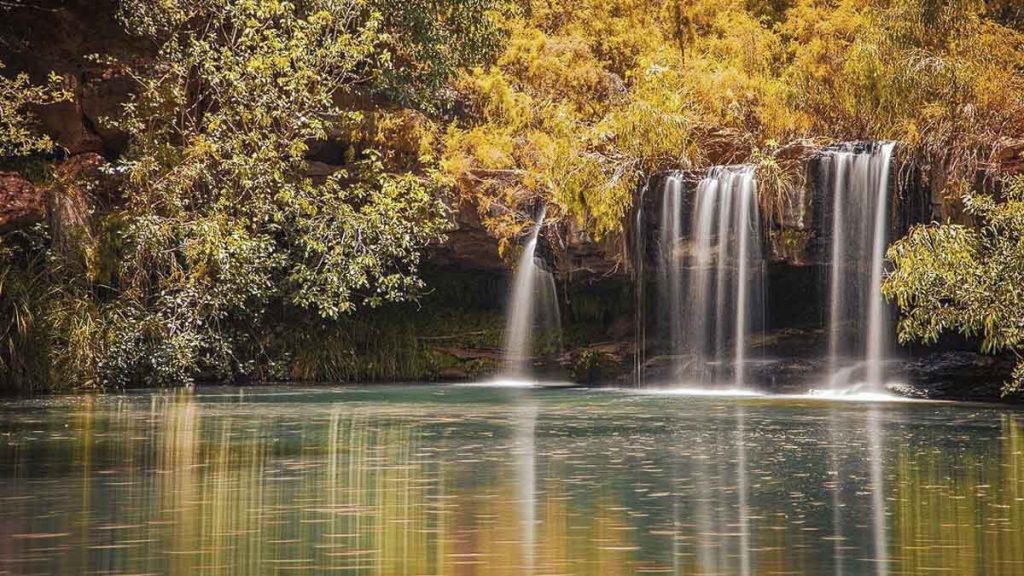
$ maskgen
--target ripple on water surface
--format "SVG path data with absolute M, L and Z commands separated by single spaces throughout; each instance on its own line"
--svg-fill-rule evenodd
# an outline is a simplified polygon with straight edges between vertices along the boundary
M 504 388 L 410 386 L 406 387 L 216 389 L 17 401 L 0 403 L 0 573 L 156 573 L 179 574 L 341 573 L 356 574 L 922 574 L 1024 574 L 1024 414 L 978 405 L 824 401 L 820 399 Z

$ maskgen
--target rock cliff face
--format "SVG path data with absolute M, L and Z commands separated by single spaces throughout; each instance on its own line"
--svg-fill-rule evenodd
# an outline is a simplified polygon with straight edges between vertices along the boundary
M 104 119 L 113 115 L 130 94 L 131 83 L 121 65 L 102 62 L 93 55 L 110 57 L 125 63 L 145 58 L 146 47 L 125 35 L 112 16 L 117 10 L 117 0 L 37 0 L 20 7 L 14 6 L 0 13 L 0 37 L 3 41 L 3 59 L 12 71 L 27 72 L 36 82 L 41 82 L 52 72 L 62 77 L 66 88 L 74 96 L 70 101 L 43 107 L 37 110 L 42 126 L 68 154 L 97 153 L 110 157 L 122 152 L 125 144 L 124 136 L 112 128 Z
M 506 264 L 499 255 L 497 243 L 486 231 L 481 221 L 476 207 L 468 202 L 461 201 L 453 208 L 452 229 L 443 244 L 431 247 L 429 257 L 433 263 L 441 267 L 463 268 L 503 274 L 508 270 Z
M 144 58 L 145 47 L 125 35 L 112 17 L 117 8 L 117 0 L 41 0 L 21 5 L 17 3 L 0 12 L 0 57 L 11 72 L 26 72 L 35 82 L 43 82 L 51 72 L 60 76 L 71 97 L 68 101 L 40 107 L 35 111 L 41 128 L 59 147 L 47 158 L 30 159 L 37 164 L 48 165 L 45 182 L 31 182 L 18 172 L 0 172 L 0 229 L 26 225 L 48 219 L 54 224 L 66 224 L 54 242 L 68 242 L 61 235 L 74 229 L 76 238 L 87 231 L 87 219 L 93 190 L 85 189 L 96 183 L 93 177 L 78 181 L 83 174 L 96 175 L 98 168 L 124 151 L 126 140 L 124 134 L 113 128 L 109 121 L 130 97 L 132 84 L 122 65 L 102 62 L 92 55 L 107 55 L 124 63 Z

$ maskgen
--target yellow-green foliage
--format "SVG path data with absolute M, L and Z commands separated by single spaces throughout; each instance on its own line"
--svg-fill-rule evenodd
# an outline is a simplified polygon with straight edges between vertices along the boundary
M 31 84 L 27 74 L 22 73 L 8 77 L 4 77 L 5 64 L 0 60 L 0 158 L 22 156 L 38 152 L 48 151 L 53 145 L 52 141 L 45 135 L 38 133 L 35 129 L 30 111 L 30 107 L 65 100 L 69 94 L 62 88 L 59 76 L 52 75 L 47 85 L 42 86 Z
M 49 295 L 30 318 L 15 304 L 0 310 L 0 336 L 12 347 L 29 339 L 31 325 L 52 327 L 52 356 L 35 359 L 53 370 L 111 384 L 180 382 L 197 376 L 221 378 L 259 373 L 275 324 L 296 316 L 330 325 L 361 309 L 406 299 L 422 286 L 418 267 L 423 246 L 440 238 L 446 226 L 446 184 L 475 206 L 504 250 L 523 233 L 536 204 L 545 203 L 549 220 L 563 220 L 595 238 L 620 232 L 641 182 L 658 170 L 738 163 L 757 165 L 762 208 L 778 219 L 799 179 L 804 144 L 861 138 L 901 141 L 900 157 L 916 163 L 936 194 L 963 195 L 980 171 L 993 170 L 1001 146 L 1024 139 L 1024 17 L 1013 0 L 241 0 L 124 0 L 118 3 L 124 28 L 151 46 L 148 59 L 125 66 L 136 82 L 134 96 L 117 120 L 130 143 L 115 165 L 122 183 L 116 203 L 92 216 L 99 240 L 95 269 L 84 275 L 38 251 L 15 262 L 9 254 L 0 258 L 3 294 Z M 956 248 L 987 240 L 990 253 L 1009 250 L 1005 228 L 989 236 L 955 228 L 920 231 L 902 249 L 909 292 L 896 298 L 930 320 L 927 298 L 945 289 L 928 270 L 931 247 L 939 239 Z M 31 130 L 30 106 L 65 96 L 55 84 L 39 89 L 22 76 L 0 76 L 0 156 L 39 152 L 51 143 Z M 1020 348 L 1019 333 L 988 334 L 1011 315 L 972 310 L 968 330 L 984 331 L 991 348 Z M 0 360 L 27 373 L 38 366 L 8 353 Z M 905 325 L 905 336 L 931 337 L 934 325 Z M 981 208 L 967 195 L 968 209 L 982 220 L 1000 212 Z M 330 150 L 333 168 L 320 163 L 317 149 Z M 993 281 L 995 295 L 1016 299 Z
M 437 159 L 440 111 L 452 102 L 446 86 L 457 70 L 482 62 L 496 51 L 502 33 L 494 20 L 504 8 L 503 0 L 122 0 L 117 16 L 127 32 L 151 47 L 146 60 L 122 65 L 134 82 L 133 94 L 112 121 L 128 138 L 128 149 L 112 163 L 119 185 L 116 201 L 88 215 L 103 244 L 88 256 L 97 266 L 74 266 L 60 251 L 34 245 L 24 258 L 0 244 L 0 297 L 13 293 L 20 300 L 0 308 L 0 341 L 19 349 L 44 327 L 41 360 L 30 365 L 25 354 L 0 353 L 0 379 L 13 370 L 33 373 L 42 384 L 70 380 L 73 386 L 177 385 L 198 378 L 219 379 L 266 374 L 280 359 L 266 356 L 282 326 L 304 319 L 316 325 L 338 325 L 358 310 L 413 298 L 422 286 L 419 263 L 426 243 L 439 241 L 448 226 L 444 189 L 433 176 Z M 19 76 L 0 82 L 0 156 L 44 149 L 49 141 L 30 131 L 26 107 L 56 96 Z M 57 239 L 59 230 L 43 231 Z
M 465 72 L 456 86 L 468 105 L 468 116 L 446 131 L 443 168 L 465 196 L 477 202 L 488 226 L 501 238 L 521 233 L 528 207 L 541 200 L 549 204 L 549 217 L 570 217 L 596 235 L 619 231 L 641 178 L 659 169 L 750 162 L 770 171 L 773 185 L 761 187 L 765 206 L 775 211 L 799 164 L 775 158 L 777 150 L 796 140 L 894 139 L 904 143 L 904 156 L 917 162 L 938 192 L 960 193 L 1004 139 L 1024 136 L 1024 39 L 1006 6 L 973 0 L 659 0 L 590 0 L 558 3 L 534 0 L 520 13 L 504 21 L 511 38 L 495 65 Z
M 967 210 L 983 225 L 977 228 L 948 224 L 917 227 L 890 248 L 888 254 L 895 268 L 883 285 L 884 294 L 898 304 L 903 312 L 899 325 L 900 341 L 920 340 L 926 343 L 935 343 L 943 332 L 954 331 L 980 339 L 984 353 L 1024 350 L 1024 177 L 1019 177 L 1007 187 L 999 201 L 987 194 L 969 194 L 964 197 Z M 1018 354 L 1019 362 L 1006 391 L 1019 391 L 1024 383 L 1024 359 Z

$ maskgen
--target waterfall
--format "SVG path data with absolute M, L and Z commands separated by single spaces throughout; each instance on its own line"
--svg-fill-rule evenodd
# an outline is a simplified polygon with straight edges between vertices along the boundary
M 688 239 L 684 224 L 685 184 L 681 172 L 667 177 L 662 193 L 659 238 L 661 261 L 659 270 L 658 313 L 663 320 L 665 337 L 672 355 L 674 377 L 703 384 L 725 382 L 731 376 L 735 387 L 745 386 L 749 333 L 761 325 L 763 293 L 763 254 L 754 169 L 749 166 L 723 166 L 712 168 L 698 184 L 693 194 Z
M 515 272 L 508 310 L 504 338 L 504 358 L 506 366 L 505 376 L 511 380 L 523 380 L 530 376 L 529 366 L 534 355 L 535 331 L 551 339 L 560 339 L 561 327 L 555 282 L 552 274 L 540 266 L 536 253 L 539 234 L 543 225 L 546 209 L 542 208 L 532 231 L 523 249 Z
M 644 372 L 646 360 L 647 334 L 647 325 L 646 320 L 647 308 L 645 268 L 645 263 L 647 256 L 647 247 L 644 212 L 645 198 L 649 189 L 650 179 L 640 190 L 636 204 L 636 211 L 634 223 L 632 253 L 633 263 L 634 289 L 634 320 L 636 328 L 636 337 L 634 355 L 634 386 L 639 387 L 644 386 Z
M 862 372 L 863 383 L 874 392 L 883 389 L 885 356 L 889 346 L 889 325 L 887 310 L 881 291 L 884 268 L 884 256 L 889 228 L 888 205 L 891 156 L 894 143 L 879 143 L 857 151 L 851 145 L 829 153 L 826 158 L 830 171 L 832 195 L 832 236 L 830 276 L 829 333 L 829 365 L 832 389 L 846 386 L 856 371 Z
M 658 307 L 659 317 L 665 324 L 664 331 L 672 354 L 680 355 L 683 342 L 682 333 L 684 323 L 683 278 L 682 258 L 679 253 L 683 240 L 683 197 L 685 185 L 681 174 L 673 174 L 665 181 L 661 197 L 659 239 L 660 260 L 658 270 Z M 673 365 L 674 376 L 681 377 L 678 358 Z

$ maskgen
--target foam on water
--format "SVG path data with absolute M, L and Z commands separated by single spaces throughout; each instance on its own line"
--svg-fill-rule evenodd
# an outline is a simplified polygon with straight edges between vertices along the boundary
M 647 388 L 631 391 L 645 395 L 695 396 L 702 397 L 765 397 L 770 395 L 758 391 L 744 388 L 716 388 L 694 387 L 676 387 L 672 388 Z
M 571 388 L 578 387 L 578 384 L 569 381 L 551 380 L 497 378 L 492 380 L 454 384 L 455 386 L 470 387 L 516 388 Z
M 457 384 L 458 386 L 473 387 L 490 387 L 513 388 L 531 388 L 539 386 L 539 382 L 535 380 L 521 379 L 513 379 L 500 378 L 492 380 Z
M 890 403 L 923 402 L 929 400 L 905 397 L 886 392 L 875 391 L 857 386 L 844 389 L 812 389 L 806 393 L 794 394 L 779 394 L 763 391 L 735 388 L 675 387 L 632 389 L 612 389 L 619 391 L 643 395 L 724 398 L 753 398 L 784 401 L 799 400 L 820 400 L 826 402 L 840 401 L 845 402 Z
M 794 397 L 837 401 L 868 402 L 896 402 L 919 401 L 916 399 L 908 398 L 884 392 L 871 391 L 851 390 L 812 389 L 805 394 L 797 395 Z

